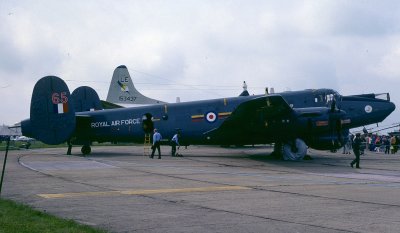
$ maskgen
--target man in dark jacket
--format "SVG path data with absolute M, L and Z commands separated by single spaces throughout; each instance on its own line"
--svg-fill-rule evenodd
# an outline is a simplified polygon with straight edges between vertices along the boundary
M 354 164 L 356 164 L 356 168 L 360 168 L 359 164 L 360 162 L 360 152 L 361 142 L 362 142 L 360 133 L 357 133 L 353 143 L 353 151 L 356 157 L 350 164 L 352 168 Z

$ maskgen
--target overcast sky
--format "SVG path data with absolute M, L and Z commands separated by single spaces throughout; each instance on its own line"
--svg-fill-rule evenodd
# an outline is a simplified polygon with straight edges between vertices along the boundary
M 400 0 L 356 0 L 270 1 L 266 0 L 254 1 L 192 1 L 188 0 L 174 1 L 131 0 L 127 1 L 74 0 L 66 1 L 40 0 L 0 0 L 0 96 L 1 102 L 0 123 L 11 124 L 29 117 L 29 108 L 32 89 L 37 80 L 46 75 L 56 75 L 66 80 L 71 92 L 78 86 L 87 85 L 97 90 L 101 99 L 105 99 L 113 71 L 118 66 L 123 64 L 127 66 L 138 90 L 147 96 L 169 102 L 175 102 L 177 95 L 184 101 L 235 96 L 242 92 L 242 83 L 246 80 L 251 94 L 262 94 L 265 87 L 274 87 L 276 92 L 312 88 L 332 88 L 344 95 L 389 92 L 393 102 L 400 106 Z M 398 109 L 381 125 L 390 125 L 400 121 Z

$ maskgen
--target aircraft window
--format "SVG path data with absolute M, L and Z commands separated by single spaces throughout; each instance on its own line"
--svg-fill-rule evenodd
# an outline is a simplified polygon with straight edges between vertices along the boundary
M 315 103 L 322 102 L 324 102 L 325 97 L 323 97 L 325 96 L 321 94 L 319 95 L 315 95 Z

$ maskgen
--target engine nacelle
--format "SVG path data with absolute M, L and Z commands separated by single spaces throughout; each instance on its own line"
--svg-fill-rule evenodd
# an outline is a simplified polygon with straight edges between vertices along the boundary
M 344 145 L 347 140 L 349 132 L 348 130 L 343 130 L 339 135 L 335 133 L 330 134 L 320 135 L 317 137 L 313 137 L 305 138 L 305 141 L 307 145 L 311 148 L 319 150 L 331 150 L 338 149 L 344 146 Z

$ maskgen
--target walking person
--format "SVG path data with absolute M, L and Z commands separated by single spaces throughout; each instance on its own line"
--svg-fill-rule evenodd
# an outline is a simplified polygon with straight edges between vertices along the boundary
M 158 159 L 161 159 L 160 142 L 162 138 L 161 134 L 156 130 L 158 129 L 154 129 L 153 140 L 152 152 L 150 158 L 153 158 L 154 156 L 155 151 L 157 148 L 158 152 L 158 156 L 159 155 Z
M 172 138 L 171 141 L 171 145 L 172 149 L 171 150 L 171 155 L 174 156 L 172 157 L 177 156 L 176 151 L 176 147 L 181 145 L 179 143 L 179 139 L 180 135 L 178 131 Z
M 359 164 L 360 162 L 360 150 L 362 139 L 361 141 L 360 133 L 358 133 L 357 132 L 356 137 L 354 140 L 353 147 L 353 151 L 355 155 L 356 158 L 350 163 L 350 165 L 353 169 L 354 164 L 356 164 L 356 168 L 360 168 Z

